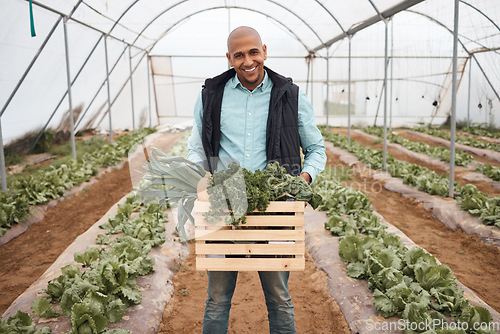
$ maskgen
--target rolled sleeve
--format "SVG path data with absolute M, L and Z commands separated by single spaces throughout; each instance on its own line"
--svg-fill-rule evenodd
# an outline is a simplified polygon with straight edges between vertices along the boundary
M 315 178 L 321 171 L 323 171 L 327 160 L 323 138 L 320 131 L 317 127 L 314 117 L 314 111 L 310 101 L 306 94 L 301 90 L 299 91 L 298 112 L 299 134 L 302 148 L 304 155 L 304 164 L 302 172 L 307 172 L 311 177 L 311 183 Z

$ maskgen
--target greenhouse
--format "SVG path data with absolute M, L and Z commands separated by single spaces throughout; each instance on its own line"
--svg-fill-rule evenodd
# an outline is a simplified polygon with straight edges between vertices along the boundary
M 493 0 L 253 0 L 104 1 L 100 0 L 3 0 L 0 25 L 0 182 L 0 333 L 308 333 L 500 333 L 500 120 L 500 2 Z M 235 272 L 224 326 L 209 330 L 215 276 Z M 290 320 L 285 330 L 284 313 L 276 311 L 265 282 L 284 277 Z M 244 49 L 256 40 L 257 47 Z

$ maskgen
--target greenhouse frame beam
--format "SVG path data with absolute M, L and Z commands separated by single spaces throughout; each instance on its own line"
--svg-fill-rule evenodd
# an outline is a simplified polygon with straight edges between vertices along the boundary
M 173 24 L 163 32 L 157 40 L 153 44 L 148 47 L 148 51 L 152 50 L 156 44 L 158 42 L 164 37 L 168 34 L 168 32 L 184 21 L 194 16 L 204 12 L 214 10 L 228 8 L 224 6 L 216 6 L 194 12 L 182 18 Z M 306 49 L 308 53 L 313 53 L 294 31 L 284 24 L 278 20 L 271 16 L 263 12 L 254 9 L 236 6 L 232 6 L 231 8 L 245 10 L 263 15 L 263 16 L 276 22 L 288 30 L 289 33 L 293 35 L 298 42 Z M 165 13 L 161 13 L 144 28 L 134 41 L 135 43 L 142 33 L 156 20 Z M 313 33 L 317 34 L 313 30 Z
M 70 130 L 70 137 L 72 152 L 72 159 L 76 159 L 75 137 L 74 128 L 74 121 L 73 108 L 71 88 L 72 85 L 70 69 L 70 62 L 68 42 L 67 23 L 68 18 L 66 16 L 63 23 L 64 33 L 65 59 L 66 61 L 66 70 L 67 84 L 68 86 L 67 91 L 69 107 Z
M 313 52 L 316 52 L 324 48 L 328 47 L 337 42 L 345 38 L 349 35 L 353 35 L 358 32 L 374 24 L 380 22 L 384 18 L 386 19 L 419 3 L 426 0 L 408 0 L 400 3 L 380 13 L 380 15 L 376 15 L 364 21 L 341 34 L 333 38 L 328 41 L 313 48 Z
M 111 108 L 118 98 L 128 83 L 130 78 L 128 78 L 123 84 L 122 86 L 116 95 L 110 103 L 110 105 L 108 109 L 108 111 L 106 111 L 101 119 L 97 125 L 98 126 L 104 119 L 106 115 L 111 109 Z M 135 73 L 146 53 L 143 53 L 140 59 L 134 68 L 132 72 L 133 73 Z
M 500 31 L 500 27 L 488 16 L 482 11 L 474 6 L 463 0 L 460 0 L 458 1 L 472 8 L 482 15 L 483 16 L 490 22 Z
M 151 56 L 147 55 L 147 59 L 146 63 L 147 71 L 148 97 L 148 101 L 149 121 L 149 128 L 153 127 L 152 126 L 152 118 L 151 99 L 151 89 L 150 70 L 151 62 L 150 57 Z
M 58 103 L 51 115 L 47 121 L 44 126 L 39 132 L 36 138 L 31 145 L 30 150 L 31 151 L 32 151 L 34 147 L 41 137 L 50 123 L 53 117 L 57 111 L 64 100 L 68 93 L 68 89 L 66 91 L 61 98 Z M 85 66 L 88 62 L 93 53 L 94 53 L 102 38 L 102 34 L 101 36 L 96 43 L 88 56 L 71 82 L 72 86 L 76 81 L 79 76 L 82 72 Z M 78 123 L 75 127 L 75 131 L 78 125 Z
M 452 102 L 450 126 L 451 127 L 450 144 L 450 161 L 449 184 L 449 197 L 454 199 L 454 186 L 455 164 L 455 148 L 456 126 L 456 113 L 457 91 L 457 64 L 458 42 L 459 41 L 458 36 L 459 7 L 459 0 L 454 0 L 454 18 L 453 41 L 453 62 L 452 85 Z
M 0 168 L 1 186 L 1 190 L 4 192 L 8 191 L 7 190 L 6 170 L 5 157 L 3 141 L 2 127 L 1 122 L 1 116 L 0 119 Z
M 351 78 L 351 66 L 352 68 L 351 59 L 352 61 L 351 52 L 351 45 L 352 35 L 349 35 L 348 40 L 348 53 L 349 57 L 348 66 L 348 145 L 352 144 L 351 143 L 351 87 L 352 83 Z
M 131 49 L 129 46 L 129 69 L 130 73 L 129 78 L 131 90 L 131 99 L 132 119 L 132 129 L 135 130 L 135 116 L 134 97 L 133 77 L 132 64 L 132 56 Z
M 110 92 L 109 73 L 110 75 L 109 68 L 108 52 L 107 43 L 107 36 L 108 38 L 107 34 L 104 38 L 105 60 L 106 75 L 107 97 L 107 112 L 109 116 L 109 131 L 110 141 L 111 145 L 113 142 L 112 121 L 111 109 L 110 96 Z M 104 117 L 106 114 L 105 112 Z
M 474 53 L 472 53 L 471 56 L 474 59 L 480 70 L 484 76 L 486 80 L 495 94 L 498 100 L 500 101 L 500 96 L 491 82 L 488 77 L 484 70 L 477 59 L 476 58 Z
M 475 53 L 479 53 L 491 51 L 492 50 L 487 48 L 483 49 L 480 49 L 476 51 L 472 52 L 469 51 L 457 36 L 457 41 L 467 53 L 473 57 L 482 73 L 486 79 L 488 83 L 499 100 L 500 100 L 500 96 L 493 86 L 485 72 L 479 62 L 474 55 Z M 433 22 L 441 26 L 452 34 L 454 35 L 454 32 L 445 25 L 439 21 L 432 17 L 426 14 L 421 13 L 416 11 L 409 10 L 409 12 L 426 17 L 427 18 Z M 493 48 L 496 49 L 498 48 Z
M 76 11 L 77 7 L 83 0 L 79 0 L 78 4 L 76 5 L 75 6 L 70 14 L 67 14 L 50 7 L 35 0 L 31 2 L 41 8 L 42 8 L 59 15 L 63 17 L 69 16 L 69 20 L 70 20 L 82 25 L 90 29 L 105 35 L 107 35 L 115 40 L 126 44 L 130 46 L 130 43 L 127 42 L 122 39 L 119 38 L 107 33 L 84 22 L 77 19 L 71 17 L 74 12 Z M 147 51 L 135 45 L 131 45 L 142 51 Z M 28 1 L 30 0 L 26 0 L 24 1 Z
M 75 126 L 75 130 L 79 125 L 87 113 L 91 106 L 94 102 L 101 90 L 104 86 L 106 83 L 106 77 L 89 104 L 85 110 L 81 115 L 76 125 Z M 111 69 L 110 74 L 114 71 L 123 55 L 125 54 L 126 49 L 124 49 L 116 61 Z M 106 36 L 103 33 L 102 37 Z
M 31 70 L 36 61 L 52 36 L 60 22 L 63 18 L 63 16 L 60 16 L 50 31 L 40 47 L 28 66 L 23 74 L 19 80 L 16 86 L 4 105 L 0 113 L 0 117 L 2 117 L 8 106 L 20 87 Z

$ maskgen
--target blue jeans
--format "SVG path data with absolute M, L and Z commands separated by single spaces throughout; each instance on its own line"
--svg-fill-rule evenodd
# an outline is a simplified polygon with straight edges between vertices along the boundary
M 288 290 L 288 285 L 289 271 L 260 271 L 259 275 L 267 306 L 270 332 L 272 334 L 278 333 L 295 334 L 294 313 L 293 308 Z M 221 271 L 208 271 L 208 297 L 206 301 L 203 328 L 203 334 L 222 334 L 227 333 L 230 308 L 231 308 L 231 300 L 235 289 L 238 272 L 236 271 L 225 272 Z

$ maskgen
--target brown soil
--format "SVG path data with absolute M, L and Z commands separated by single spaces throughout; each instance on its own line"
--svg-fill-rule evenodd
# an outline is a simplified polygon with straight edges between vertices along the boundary
M 0 315 L 4 312 L 13 300 L 38 278 L 77 236 L 85 231 L 99 219 L 110 207 L 131 190 L 129 170 L 127 165 L 121 170 L 116 170 L 101 177 L 100 181 L 81 193 L 48 210 L 43 221 L 30 227 L 25 233 L 0 248 Z M 412 240 L 432 253 L 442 262 L 449 265 L 459 280 L 464 283 L 495 309 L 500 311 L 500 284 L 497 279 L 500 275 L 500 253 L 498 248 L 482 244 L 477 238 L 459 232 L 451 232 L 419 205 L 410 200 L 380 188 L 380 184 L 353 176 L 352 185 L 365 188 L 376 209 L 391 223 L 404 231 Z M 348 333 L 344 319 L 337 306 L 327 294 L 324 273 L 315 269 L 308 256 L 306 272 L 292 272 L 289 284 L 295 310 L 297 331 L 301 333 Z M 160 333 L 187 333 L 200 332 L 206 295 L 206 273 L 195 271 L 193 254 L 182 263 L 180 272 L 174 277 L 175 292 L 165 311 Z M 230 333 L 266 333 L 267 314 L 257 273 L 243 273 L 239 276 L 231 313 Z M 340 166 L 337 156 L 329 154 L 329 162 Z
M 355 174 L 349 173 L 351 180 L 341 182 L 366 194 L 373 204 L 375 210 L 381 214 L 388 222 L 398 228 L 417 244 L 431 253 L 441 262 L 448 265 L 454 273 L 458 280 L 475 292 L 479 297 L 496 310 L 500 312 L 500 283 L 498 279 L 500 272 L 500 249 L 494 246 L 486 245 L 476 236 L 464 234 L 461 230 L 451 231 L 420 204 L 409 198 L 403 198 L 400 194 L 389 191 L 383 188 L 383 183 L 376 180 L 363 178 Z M 335 154 L 327 152 L 329 165 L 337 170 L 346 168 Z
M 289 289 L 294 307 L 295 321 L 297 333 L 350 333 L 344 317 L 334 299 L 329 296 L 325 272 L 316 269 L 313 260 L 306 253 L 306 270 L 302 272 L 291 272 L 289 283 Z M 193 244 L 190 244 L 192 254 L 181 264 L 181 269 L 173 280 L 175 291 L 163 314 L 163 322 L 159 329 L 159 334 L 201 333 L 202 328 L 208 278 L 204 271 L 196 271 L 194 250 Z M 239 272 L 230 315 L 228 333 L 269 333 L 269 327 L 264 297 L 257 272 Z
M 85 189 L 80 193 L 60 203 L 46 212 L 43 221 L 33 225 L 23 234 L 0 247 L 1 254 L 0 259 L 0 315 L 4 312 L 12 302 L 42 274 L 73 241 L 76 237 L 87 230 L 109 210 L 118 200 L 132 190 L 127 162 L 121 170 L 116 170 L 102 175 L 99 181 Z
M 480 191 L 492 196 L 500 196 L 500 189 L 494 188 L 486 182 L 478 181 L 471 181 L 463 179 L 463 175 L 471 172 L 474 170 L 468 170 L 464 168 L 457 168 L 455 171 L 455 181 L 459 183 L 462 186 L 466 184 L 474 184 Z M 428 163 L 425 163 L 404 153 L 388 147 L 387 151 L 396 159 L 423 166 L 435 172 L 439 175 L 444 174 L 449 178 L 449 172 L 445 169 L 439 166 Z M 351 132 L 351 139 L 365 146 L 382 150 L 383 148 L 383 143 L 378 143 L 374 144 L 374 141 L 365 136 Z M 347 129 L 336 128 L 332 130 L 347 136 Z M 420 137 L 410 138 L 406 136 L 409 140 L 425 142 L 429 144 L 429 141 L 421 140 L 416 140 Z M 476 159 L 477 155 L 473 157 Z

